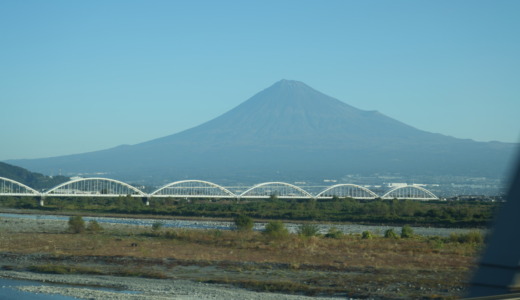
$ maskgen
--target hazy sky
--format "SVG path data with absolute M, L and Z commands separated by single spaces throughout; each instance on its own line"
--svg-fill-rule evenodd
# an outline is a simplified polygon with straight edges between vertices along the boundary
M 0 0 L 0 159 L 33 158 L 78 153 L 110 148 L 122 144 L 134 144 L 179 132 L 219 116 L 280 79 L 299 80 L 328 95 L 364 110 L 375 110 L 423 130 L 482 141 L 518 142 L 520 128 L 520 1 L 438 1 L 222 1 L 65 1 L 28 1 Z

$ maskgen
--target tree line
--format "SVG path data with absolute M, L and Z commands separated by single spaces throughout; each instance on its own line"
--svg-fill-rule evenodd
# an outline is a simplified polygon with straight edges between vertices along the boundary
M 107 213 L 164 215 L 175 216 L 226 218 L 233 218 L 238 215 L 244 215 L 257 219 L 344 222 L 400 224 L 431 225 L 451 227 L 485 227 L 492 219 L 499 203 L 479 201 L 433 201 L 393 200 L 358 200 L 350 198 L 337 198 L 322 200 L 309 199 L 295 200 L 284 200 L 273 197 L 267 200 L 250 200 L 222 199 L 218 200 L 196 199 L 154 198 L 146 206 L 143 199 L 128 196 L 113 198 L 45 198 L 45 207 L 40 207 L 36 199 L 29 197 L 22 198 L 16 197 L 0 197 L 0 206 L 14 208 L 37 209 L 51 211 L 77 211 Z

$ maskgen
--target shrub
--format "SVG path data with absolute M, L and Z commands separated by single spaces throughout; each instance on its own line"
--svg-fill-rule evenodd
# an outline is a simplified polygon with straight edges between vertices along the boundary
M 373 236 L 372 232 L 368 231 L 363 231 L 362 234 L 362 239 L 372 239 L 373 237 Z
M 93 220 L 90 220 L 88 224 L 86 229 L 87 231 L 93 233 L 100 232 L 104 229 L 103 228 L 97 221 Z
M 390 238 L 397 239 L 398 237 L 397 233 L 395 233 L 394 229 L 390 228 L 392 229 L 387 229 L 385 232 L 384 237 L 386 238 Z
M 36 266 L 30 266 L 28 269 L 33 272 L 43 273 L 58 274 L 66 274 L 70 273 L 70 267 L 61 265 L 40 265 Z
M 181 236 L 180 235 L 176 230 L 169 230 L 164 233 L 164 235 L 165 237 L 171 239 L 177 239 Z
M 239 215 L 234 218 L 234 223 L 236 227 L 237 230 L 242 231 L 251 231 L 254 225 L 252 218 L 248 216 L 244 215 Z
M 473 230 L 464 235 L 464 241 L 468 243 L 481 244 L 484 242 L 484 236 L 481 231 L 475 230 Z
M 265 229 L 263 233 L 268 236 L 272 238 L 282 238 L 288 236 L 289 233 L 287 229 L 284 224 L 280 221 L 271 221 L 266 224 Z
M 76 266 L 58 265 L 49 264 L 45 265 L 34 265 L 27 268 L 33 272 L 43 273 L 58 274 L 84 274 L 105 275 L 102 271 L 98 269 L 87 267 Z
M 222 237 L 223 233 L 221 230 L 217 229 L 213 230 L 212 233 L 213 237 L 218 238 Z
M 402 227 L 401 232 L 401 238 L 409 238 L 413 237 L 414 233 L 414 232 L 411 226 L 407 225 L 406 225 Z
M 298 233 L 300 236 L 307 237 L 318 236 L 319 234 L 319 228 L 317 225 L 313 224 L 301 224 L 298 229 Z
M 164 224 L 161 222 L 157 221 L 152 224 L 152 229 L 153 231 L 157 231 L 162 228 Z
M 428 238 L 429 243 L 432 247 L 435 250 L 439 250 L 443 248 L 444 248 L 445 243 L 446 239 L 439 236 L 432 236 Z
M 481 232 L 476 230 L 473 230 L 467 233 L 455 234 L 457 233 L 451 233 L 449 237 L 449 241 L 451 242 L 466 243 L 477 244 L 481 244 L 484 242 L 484 238 Z
M 72 233 L 83 233 L 85 230 L 85 223 L 82 217 L 80 216 L 71 216 L 68 221 L 69 229 Z
M 335 227 L 331 227 L 325 235 L 325 237 L 329 238 L 338 239 L 342 238 L 344 235 L 344 233 L 342 231 Z

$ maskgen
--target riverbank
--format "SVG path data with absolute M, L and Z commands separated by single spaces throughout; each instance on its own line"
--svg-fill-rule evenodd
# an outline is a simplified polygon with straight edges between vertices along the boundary
M 109 276 L 72 275 L 40 274 L 26 272 L 0 271 L 0 278 L 9 278 L 19 280 L 25 280 L 38 281 L 44 283 L 43 285 L 28 285 L 16 287 L 20 290 L 37 294 L 50 294 L 67 296 L 82 299 L 98 299 L 111 300 L 142 299 L 159 300 L 170 299 L 187 300 L 210 299 L 224 299 L 279 300 L 338 299 L 326 297 L 310 297 L 298 295 L 289 295 L 270 293 L 260 293 L 237 288 L 227 285 L 213 284 L 174 279 L 166 280 Z
M 16 218 L 0 217 L 0 268 L 4 270 L 0 275 L 13 278 L 37 280 L 69 280 L 68 284 L 97 285 L 104 282 L 104 287 L 133 291 L 139 294 L 112 295 L 130 299 L 144 295 L 158 297 L 178 297 L 173 299 L 272 299 L 307 299 L 302 294 L 326 297 L 347 297 L 383 299 L 406 299 L 435 295 L 441 298 L 453 298 L 462 295 L 469 272 L 473 264 L 477 249 L 474 245 L 454 243 L 439 238 L 387 239 L 380 237 L 366 240 L 355 234 L 336 239 L 321 237 L 304 238 L 291 234 L 282 240 L 270 239 L 258 232 L 244 233 L 211 229 L 202 230 L 162 228 L 154 231 L 151 226 L 103 223 L 104 231 L 97 234 L 72 234 L 67 232 L 67 220 L 53 220 L 42 218 Z M 156 294 L 138 285 L 142 282 L 159 287 L 167 294 Z M 219 294 L 198 294 L 191 289 L 205 288 L 207 284 L 208 291 L 223 289 Z M 186 295 L 167 288 L 176 288 L 176 282 L 186 282 Z M 27 287 L 37 293 L 55 289 L 51 288 Z M 189 298 L 195 292 L 196 298 Z M 108 299 L 106 295 L 98 299 Z
M 137 277 L 130 277 L 103 275 L 71 274 L 66 275 L 30 272 L 26 271 L 32 266 L 41 265 L 72 265 L 78 268 L 86 268 L 102 270 L 107 270 L 125 265 L 151 264 L 144 259 L 136 259 L 131 256 L 119 257 L 120 261 L 109 263 L 109 256 L 103 257 L 76 257 L 57 254 L 63 250 L 55 249 L 54 253 L 30 253 L 26 251 L 6 252 L 0 252 L 0 273 L 0 278 L 37 281 L 44 285 L 29 285 L 16 287 L 23 291 L 39 294 L 56 294 L 83 299 L 182 299 L 190 300 L 203 299 L 278 299 L 297 300 L 316 299 L 307 296 L 257 292 L 222 284 L 213 284 L 176 278 L 182 276 L 196 280 L 206 268 L 195 265 L 180 267 L 175 271 L 180 275 L 165 279 L 156 279 Z M 59 234 L 67 231 L 67 220 L 12 218 L 0 218 L 0 250 L 6 245 L 5 240 L 9 238 L 10 234 L 20 234 L 37 233 L 46 235 Z M 137 227 L 143 229 L 150 226 L 121 224 L 102 224 L 107 231 L 115 230 L 125 232 L 135 231 Z M 166 262 L 162 260 L 153 262 L 160 266 Z M 70 285 L 70 287 L 57 286 L 54 284 Z M 318 297 L 318 299 L 335 299 L 327 297 Z M 101 290 L 110 289 L 111 291 Z

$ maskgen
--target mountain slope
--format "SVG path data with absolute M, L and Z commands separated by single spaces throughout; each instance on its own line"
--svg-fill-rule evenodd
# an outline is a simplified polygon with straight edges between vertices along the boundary
M 237 178 L 243 181 L 290 180 L 341 176 L 356 173 L 393 173 L 443 175 L 489 176 L 502 176 L 515 148 L 515 144 L 499 143 L 482 143 L 421 131 L 377 112 L 360 110 L 319 92 L 300 82 L 282 80 L 255 95 L 235 108 L 220 116 L 203 124 L 179 133 L 131 146 L 123 146 L 96 152 L 45 159 L 11 161 L 12 163 L 45 173 L 62 168 L 63 172 L 78 173 L 104 172 L 121 179 L 152 181 L 169 181 L 187 178 L 212 179 L 217 178 L 221 181 L 226 179 Z
M 416 135 L 418 130 L 376 112 L 362 111 L 321 93 L 300 82 L 283 80 L 264 90 L 230 111 L 206 123 L 178 134 L 152 141 L 149 143 L 167 143 L 174 140 L 194 141 L 201 137 L 210 138 L 213 143 L 233 143 L 257 145 L 265 142 L 286 144 L 288 139 L 315 145 L 319 141 L 325 141 L 334 142 L 338 137 L 349 138 L 357 138 L 361 136 L 373 138 L 384 138 L 389 134 L 395 137 L 406 135 L 411 136 Z
M 49 188 L 56 186 L 60 184 L 69 180 L 69 178 L 64 176 L 56 176 L 52 177 L 43 175 L 38 173 L 34 173 L 20 167 L 15 166 L 1 162 L 0 163 L 0 177 L 3 177 L 17 181 L 37 190 Z

